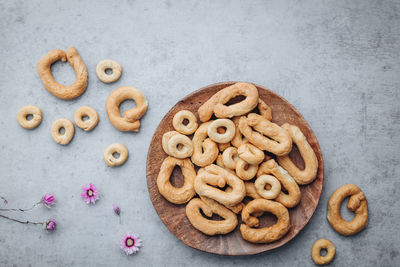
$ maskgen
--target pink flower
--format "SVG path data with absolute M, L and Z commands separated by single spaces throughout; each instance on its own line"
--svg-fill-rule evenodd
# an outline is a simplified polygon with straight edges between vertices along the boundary
M 56 226 L 56 221 L 52 219 L 50 219 L 50 220 L 46 222 L 46 231 L 49 232 L 53 232 L 55 230 Z
M 51 206 L 55 204 L 55 199 L 54 195 L 50 194 L 46 194 L 48 193 L 44 194 L 42 198 L 42 202 L 47 208 L 51 208 Z
M 138 251 L 142 244 L 142 242 L 138 235 L 136 234 L 127 233 L 120 242 L 120 248 L 128 255 L 136 253 Z
M 112 205 L 112 206 L 115 213 L 116 214 L 119 216 L 120 214 L 120 210 L 119 206 L 118 206 L 115 204 Z
M 89 184 L 82 187 L 82 191 L 81 196 L 87 203 L 88 204 L 92 203 L 95 204 L 96 200 L 99 200 L 98 191 L 95 186 L 91 183 L 89 183 Z

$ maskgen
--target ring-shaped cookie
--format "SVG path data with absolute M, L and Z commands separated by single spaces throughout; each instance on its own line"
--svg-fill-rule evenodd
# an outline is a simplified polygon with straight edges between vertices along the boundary
M 193 144 L 191 140 L 186 136 L 178 133 L 170 138 L 167 145 L 169 154 L 170 155 L 180 159 L 187 158 L 191 156 L 193 152 Z
M 189 159 L 179 159 L 168 156 L 163 162 L 161 166 L 160 171 L 157 178 L 157 186 L 161 195 L 165 197 L 169 202 L 176 204 L 182 204 L 187 202 L 195 196 L 194 183 L 196 173 L 193 165 Z M 175 166 L 179 166 L 181 170 L 182 174 L 184 178 L 184 182 L 183 186 L 178 188 L 173 186 L 170 182 L 170 177 L 173 171 Z
M 241 133 L 245 136 L 247 140 L 258 148 L 264 150 L 268 151 L 278 156 L 283 156 L 289 154 L 292 148 L 292 140 L 290 136 L 285 129 L 281 128 L 276 124 L 269 121 L 260 115 L 254 113 L 250 113 L 247 117 L 241 117 L 239 121 L 239 128 Z
M 235 116 L 239 116 L 247 113 L 254 109 L 257 106 L 259 97 L 257 88 L 253 85 L 248 83 L 239 82 L 225 88 L 221 90 L 215 94 L 202 105 L 198 110 L 199 117 L 202 122 L 206 122 L 211 118 L 214 112 L 217 118 L 231 118 Z M 225 104 L 231 99 L 240 95 L 247 97 L 244 100 L 238 103 L 227 106 Z
M 196 131 L 194 135 L 192 140 L 193 146 L 193 153 L 191 157 L 192 162 L 198 166 L 203 167 L 207 166 L 213 163 L 217 158 L 219 153 L 218 148 L 216 143 L 207 137 L 208 135 L 208 126 L 213 122 L 211 121 L 204 123 L 202 123 Z
M 86 66 L 75 47 L 71 47 L 64 52 L 64 51 L 56 49 L 57 50 L 52 50 L 38 61 L 37 68 L 38 73 L 43 83 L 45 88 L 52 94 L 57 97 L 61 99 L 67 100 L 75 98 L 81 95 L 86 90 L 87 86 L 87 78 L 88 80 L 87 70 Z M 69 86 L 65 86 L 57 83 L 52 75 L 50 65 L 59 60 L 64 62 L 68 60 L 70 64 L 74 69 L 76 75 L 76 79 L 74 83 Z
M 17 116 L 17 120 L 21 127 L 25 128 L 26 129 L 32 129 L 37 127 L 41 122 L 42 118 L 42 114 L 41 109 L 35 106 L 24 106 L 18 111 Z M 29 120 L 27 118 L 30 114 L 33 118 Z
M 125 163 L 128 158 L 129 154 L 128 150 L 125 145 L 118 143 L 114 143 L 110 145 L 104 150 L 104 151 L 103 155 L 105 163 L 110 167 L 119 166 Z M 118 158 L 113 155 L 116 153 L 120 154 Z
M 208 136 L 214 141 L 218 143 L 227 143 L 231 141 L 235 134 L 235 126 L 233 122 L 231 120 L 227 119 L 218 119 L 214 121 L 208 126 Z M 220 133 L 218 132 L 218 128 L 224 128 L 226 129 L 224 133 Z
M 258 169 L 258 165 L 256 164 L 250 164 L 243 160 L 240 157 L 236 164 L 235 170 L 238 177 L 245 181 L 250 180 L 256 176 Z
M 189 135 L 194 133 L 197 129 L 198 128 L 197 119 L 193 113 L 187 110 L 181 110 L 174 115 L 172 123 L 175 130 L 182 134 Z M 185 119 L 189 121 L 186 125 L 183 123 Z
M 300 201 L 301 197 L 301 193 L 300 189 L 298 185 L 295 181 L 288 173 L 288 172 L 278 165 L 274 159 L 272 159 L 265 162 L 260 165 L 258 170 L 257 177 L 259 177 L 264 174 L 268 174 L 272 175 L 280 181 L 281 185 L 289 194 L 285 194 L 282 190 L 276 199 L 275 197 L 275 201 L 277 201 L 284 205 L 285 207 L 290 208 L 295 207 Z
M 262 197 L 266 199 L 274 199 L 280 194 L 281 190 L 281 185 L 278 179 L 273 176 L 269 175 L 261 175 L 255 180 L 254 185 L 256 189 L 256 192 Z M 268 184 L 272 187 L 271 188 L 267 190 L 265 187 L 267 183 Z
M 312 258 L 315 264 L 320 265 L 324 265 L 329 263 L 334 259 L 336 251 L 335 245 L 330 241 L 326 239 L 320 239 L 316 241 L 315 242 L 312 247 Z M 327 252 L 325 256 L 321 255 L 321 249 L 325 249 Z
M 74 135 L 74 126 L 72 122 L 69 120 L 64 118 L 62 119 L 57 119 L 53 124 L 51 128 L 51 131 L 52 137 L 56 143 L 63 145 L 65 145 L 69 144 L 72 139 Z M 63 127 L 65 131 L 64 134 L 61 134 L 60 131 Z
M 346 236 L 353 235 L 359 232 L 364 229 L 368 221 L 368 207 L 366 198 L 360 188 L 353 184 L 346 184 L 337 189 L 331 196 L 328 202 L 328 209 L 327 218 L 334 230 L 341 234 Z M 341 204 L 345 198 L 350 196 L 347 206 L 347 208 L 355 213 L 355 217 L 350 222 L 343 219 L 340 212 Z
M 242 145 L 250 142 L 244 137 L 240 131 L 239 127 L 239 123 L 240 117 L 235 117 L 231 120 L 234 122 L 235 126 L 235 134 L 232 140 L 231 141 L 232 145 L 238 148 Z
M 74 114 L 74 121 L 77 126 L 85 131 L 89 131 L 93 129 L 93 128 L 97 126 L 99 119 L 98 115 L 96 111 L 96 110 L 91 107 L 88 106 L 84 106 L 77 109 Z M 83 120 L 84 116 L 89 118 L 87 120 Z
M 138 132 L 140 127 L 140 118 L 145 114 L 147 110 L 148 104 L 146 97 L 137 89 L 133 87 L 128 86 L 124 86 L 116 89 L 110 94 L 106 101 L 106 110 L 110 121 L 114 127 L 121 131 L 129 131 Z M 122 118 L 119 109 L 120 104 L 124 101 L 129 99 L 134 100 L 137 106 L 124 112 L 124 116 Z
M 247 162 L 247 163 L 252 164 L 259 164 L 264 160 L 265 156 L 264 152 L 253 145 L 251 144 L 242 144 L 237 150 L 239 157 Z
M 235 147 L 230 147 L 226 149 L 225 149 L 223 153 L 222 154 L 222 160 L 225 167 L 230 169 L 233 170 L 236 168 L 237 160 L 238 162 L 239 158 L 237 150 Z
M 272 120 L 272 111 L 270 107 L 260 98 L 259 98 L 257 106 L 261 116 L 262 116 L 266 119 L 270 121 Z
M 100 81 L 104 82 L 105 83 L 111 83 L 117 81 L 120 77 L 122 73 L 122 66 L 117 62 L 113 60 L 106 59 L 99 62 L 96 67 L 96 74 Z M 106 70 L 111 68 L 112 72 L 113 73 L 107 75 Z
M 241 234 L 244 239 L 250 242 L 255 243 L 268 243 L 273 242 L 281 238 L 289 231 L 290 227 L 290 220 L 289 213 L 286 207 L 281 204 L 277 202 L 265 199 L 256 199 L 249 202 L 243 209 L 241 214 L 243 223 L 245 224 L 241 224 L 240 229 Z M 269 212 L 277 217 L 277 221 L 274 225 L 257 229 L 251 227 L 259 227 L 259 222 L 258 218 L 254 216 L 255 213 L 260 214 L 264 212 Z
M 238 222 L 236 214 L 220 204 L 210 198 L 202 197 L 202 199 L 196 198 L 191 200 L 186 206 L 186 215 L 192 225 L 197 229 L 203 233 L 210 236 L 218 234 L 226 234 L 233 231 L 237 227 Z M 216 221 L 203 217 L 200 210 L 208 217 L 211 217 L 215 213 L 224 219 Z
M 199 170 L 195 179 L 194 187 L 197 194 L 201 196 L 205 196 L 215 200 L 221 204 L 225 206 L 234 206 L 242 201 L 245 195 L 245 189 L 243 181 L 231 172 L 216 165 L 212 164 L 208 166 Z M 228 192 L 222 190 L 215 187 L 223 187 L 227 184 L 232 187 L 232 191 Z
M 303 159 L 305 166 L 304 170 L 300 170 L 292 161 L 289 156 L 289 155 L 277 157 L 278 162 L 295 180 L 298 184 L 302 185 L 311 183 L 316 177 L 318 169 L 318 161 L 315 153 L 308 142 L 306 138 L 299 128 L 296 126 L 285 123 L 281 127 L 287 131 L 298 148 L 299 152 Z
M 226 143 L 218 143 L 218 148 L 220 152 L 224 152 L 227 148 L 231 147 L 231 146 L 230 142 Z

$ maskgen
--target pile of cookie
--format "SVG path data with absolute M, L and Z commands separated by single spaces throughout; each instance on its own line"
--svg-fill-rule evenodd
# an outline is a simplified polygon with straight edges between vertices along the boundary
M 175 131 L 165 132 L 162 138 L 162 148 L 168 156 L 162 163 L 157 179 L 157 186 L 160 193 L 165 199 L 174 204 L 186 204 L 186 215 L 192 226 L 207 235 L 228 234 L 238 226 L 237 214 L 241 216 L 240 233 L 245 240 L 254 243 L 268 243 L 276 241 L 286 235 L 290 228 L 290 215 L 288 209 L 296 207 L 301 199 L 300 186 L 312 183 L 318 175 L 318 159 L 303 133 L 297 126 L 286 123 L 280 126 L 272 122 L 272 110 L 259 96 L 257 88 L 250 83 L 236 83 L 219 91 L 201 105 L 197 112 L 201 122 L 199 126 L 196 116 L 188 110 L 181 110 L 174 115 L 172 122 Z M 330 202 L 330 221 L 335 229 L 340 228 L 344 221 L 340 215 L 340 204 L 346 196 L 353 195 L 349 209 L 358 210 L 361 205 L 367 205 L 361 191 L 353 189 L 339 196 L 340 200 Z M 184 185 L 178 188 L 171 185 L 170 178 L 175 166 L 180 166 L 184 179 Z M 259 219 L 266 211 L 276 216 L 278 222 L 268 227 L 259 227 Z M 295 143 L 304 162 L 304 169 L 299 169 L 289 156 Z M 238 96 L 245 96 L 244 100 L 228 105 L 229 101 Z M 214 220 L 210 217 L 214 214 L 219 215 L 223 220 Z M 314 251 L 327 247 L 326 243 L 321 243 Z M 246 196 L 252 200 L 246 204 L 244 200 Z M 361 218 L 356 211 L 357 221 Z M 364 224 L 358 231 L 365 227 L 366 220 Z M 354 221 L 346 223 L 354 225 Z M 195 165 L 199 167 L 196 173 Z M 327 257 L 331 257 L 331 251 Z
M 84 93 L 87 87 L 88 72 L 86 66 L 75 47 L 71 47 L 65 51 L 57 49 L 52 50 L 38 61 L 37 70 L 45 88 L 52 94 L 60 99 L 67 100 L 73 99 L 78 97 Z M 136 88 L 128 86 L 124 86 L 116 89 L 110 94 L 106 101 L 106 110 L 110 121 L 114 127 L 121 131 L 129 131 L 138 132 L 140 127 L 140 120 L 147 110 L 148 104 L 146 97 Z M 51 134 L 55 142 L 62 145 L 68 145 L 74 137 L 75 129 L 74 124 L 68 118 L 62 118 L 56 120 L 52 125 L 51 130 Z M 59 60 L 68 61 L 74 69 L 76 75 L 76 79 L 74 83 L 68 86 L 62 85 L 55 81 L 51 72 L 51 65 Z M 74 121 L 77 126 L 85 131 L 91 131 L 96 127 L 99 121 L 98 113 L 92 107 L 84 106 L 77 109 L 74 114 Z M 112 60 L 103 60 L 97 64 L 96 73 L 100 81 L 107 83 L 111 83 L 117 81 L 120 77 L 122 73 L 122 68 L 120 64 Z M 42 118 L 42 112 L 40 108 L 31 105 L 22 107 L 18 112 L 17 117 L 18 122 L 24 129 L 33 129 L 40 125 Z M 118 166 L 126 162 L 129 153 L 125 145 L 116 142 L 107 147 L 104 152 L 104 160 L 107 165 L 111 167 Z M 119 107 L 122 102 L 129 99 L 136 101 L 136 107 L 125 111 L 124 116 L 120 115 Z

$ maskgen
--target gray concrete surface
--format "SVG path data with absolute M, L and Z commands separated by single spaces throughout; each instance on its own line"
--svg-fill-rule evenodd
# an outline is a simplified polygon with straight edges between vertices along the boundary
M 57 206 L 50 210 L 40 207 L 26 214 L 14 214 L 18 219 L 44 220 L 51 217 L 58 221 L 58 229 L 54 234 L 48 235 L 39 227 L 22 225 L 0 219 L 0 266 L 276 266 L 313 266 L 309 251 L 315 239 L 326 237 L 337 245 L 337 255 L 331 266 L 397 266 L 400 259 L 399 219 L 400 109 L 400 1 L 151 1 L 1 1 L 0 5 L 0 114 L 0 141 L 1 147 L 0 174 L 0 193 L 9 200 L 9 207 L 27 207 L 36 201 L 46 192 L 55 193 Z M 231 80 L 251 81 L 270 88 L 293 103 L 314 129 L 324 154 L 326 182 L 321 200 L 315 214 L 305 229 L 291 242 L 280 249 L 250 257 L 232 257 L 212 255 L 189 248 L 174 237 L 159 220 L 149 199 L 145 179 L 145 158 L 152 134 L 162 117 L 181 97 L 208 84 Z M 45 90 L 36 72 L 36 62 L 51 49 L 65 49 L 76 46 L 89 70 L 89 87 L 78 100 L 60 101 Z M 370 218 L 368 227 L 358 235 L 346 238 L 334 232 L 325 219 L 328 198 L 334 190 L 345 183 L 354 183 L 360 186 L 368 198 Z M 139 133 L 122 133 L 113 128 L 106 115 L 104 103 L 111 90 L 123 85 L 132 85 L 143 91 L 148 98 L 150 105 Z M 93 132 L 87 133 L 77 128 L 75 138 L 67 147 L 56 145 L 50 135 L 50 126 L 55 119 L 63 117 L 72 119 L 74 110 L 83 105 L 90 105 L 98 110 L 101 122 Z M 118 82 L 108 85 L 101 83 L 95 75 L 95 65 L 104 58 L 115 59 L 123 65 L 123 75 Z M 15 122 L 18 108 L 29 104 L 42 107 L 44 119 L 40 127 L 31 131 L 24 130 Z M 102 160 L 103 149 L 112 142 L 121 142 L 127 145 L 131 157 L 121 168 L 108 168 Z M 118 242 L 124 232 L 129 230 L 139 233 L 144 241 L 144 248 L 135 256 L 127 257 L 118 249 Z M 94 206 L 88 207 L 80 198 L 80 186 L 93 181 L 101 193 L 101 200 Z M 56 63 L 52 69 L 56 79 L 65 85 L 76 79 L 68 64 Z M 112 211 L 111 203 L 118 203 L 122 210 L 122 225 Z M 126 103 L 124 110 L 134 104 Z

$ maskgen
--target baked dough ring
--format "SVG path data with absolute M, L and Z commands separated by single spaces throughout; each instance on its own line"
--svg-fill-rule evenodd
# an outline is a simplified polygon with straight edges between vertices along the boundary
M 239 121 L 241 117 L 235 117 L 231 120 L 234 122 L 235 126 L 235 134 L 232 140 L 231 141 L 232 145 L 238 148 L 242 145 L 250 142 L 244 137 L 240 131 L 239 126 Z
M 203 233 L 207 235 L 226 234 L 233 231 L 236 227 L 238 223 L 236 214 L 231 211 L 225 207 L 213 200 L 202 196 L 202 199 L 196 198 L 191 200 L 186 206 L 186 215 L 192 225 L 197 229 Z M 225 220 L 214 220 L 208 219 L 202 216 L 200 209 L 207 217 L 211 217 L 213 213 L 221 216 Z
M 328 209 L 327 218 L 334 230 L 341 234 L 346 236 L 353 235 L 359 232 L 364 229 L 368 221 L 368 207 L 366 198 L 360 188 L 353 184 L 346 184 L 336 190 L 331 196 L 328 203 Z M 355 216 L 351 222 L 344 220 L 340 214 L 340 210 L 341 204 L 344 199 L 350 196 L 347 206 L 348 209 L 355 212 Z
M 236 148 L 234 147 L 228 147 L 222 154 L 222 161 L 224 166 L 229 169 L 234 170 L 236 167 L 237 162 L 239 159 L 238 153 Z
M 199 170 L 196 177 L 194 184 L 195 192 L 201 196 L 205 196 L 215 200 L 221 204 L 225 206 L 234 206 L 242 201 L 245 195 L 245 189 L 243 181 L 236 176 L 231 172 L 213 164 Z M 232 187 L 232 191 L 228 192 L 224 191 L 214 187 L 216 186 L 222 188 L 227 184 Z
M 236 164 L 235 170 L 237 175 L 240 179 L 245 180 L 245 181 L 250 180 L 256 176 L 258 169 L 258 165 L 256 164 L 250 164 L 243 160 L 240 157 Z
M 42 114 L 41 109 L 35 106 L 24 106 L 18 111 L 17 116 L 17 120 L 21 127 L 22 127 L 26 129 L 32 129 L 37 127 L 41 122 L 42 118 Z M 30 121 L 26 118 L 30 115 L 32 115 L 32 119 Z
M 202 122 L 206 122 L 211 118 L 214 112 L 217 118 L 231 118 L 235 116 L 239 116 L 248 113 L 256 107 L 258 103 L 258 92 L 257 88 L 253 85 L 248 83 L 239 82 L 225 88 L 219 91 L 215 94 L 202 105 L 198 110 L 199 117 Z M 240 95 L 247 97 L 243 101 L 229 106 L 224 105 L 231 99 Z
M 74 126 L 73 124 L 70 120 L 66 119 L 57 119 L 53 124 L 51 128 L 51 133 L 53 138 L 55 142 L 62 145 L 66 145 L 69 144 L 72 139 L 74 135 Z M 61 128 L 65 128 L 65 133 L 63 134 L 59 133 Z
M 169 155 L 180 159 L 187 158 L 191 156 L 193 152 L 193 145 L 191 140 L 186 136 L 179 133 L 175 131 L 171 131 L 164 134 L 162 140 L 162 146 L 165 152 Z
M 230 142 L 226 143 L 219 143 L 217 144 L 218 146 L 219 151 L 222 152 L 226 150 L 227 148 L 231 147 L 231 146 Z
M 249 182 L 245 182 L 245 184 L 246 196 L 251 198 L 253 199 L 257 199 L 262 198 L 257 192 L 256 188 L 254 184 L 255 183 Z
M 273 242 L 281 238 L 289 231 L 290 227 L 290 220 L 289 213 L 286 207 L 279 203 L 274 201 L 263 199 L 256 199 L 249 202 L 243 209 L 241 214 L 242 216 L 242 221 L 246 224 L 241 224 L 240 229 L 241 234 L 244 239 L 250 242 L 255 243 L 268 243 Z M 259 213 L 261 212 L 269 212 L 277 217 L 277 221 L 274 225 L 267 227 L 256 229 L 251 227 L 259 227 L 259 220 L 254 216 L 251 215 L 255 213 Z
M 193 113 L 187 110 L 181 110 L 174 115 L 173 120 L 173 126 L 175 130 L 182 134 L 189 135 L 194 133 L 197 129 L 198 128 L 197 119 Z M 188 124 L 183 124 L 183 122 L 186 118 L 188 120 Z
M 277 178 L 273 176 L 269 175 L 261 175 L 255 180 L 254 185 L 258 194 L 259 195 L 266 199 L 274 199 L 280 194 L 281 190 L 281 185 Z M 265 188 L 266 184 L 268 184 L 272 187 L 268 190 L 265 189 Z
M 38 73 L 43 83 L 45 88 L 52 94 L 57 97 L 61 99 L 66 100 L 72 99 L 78 97 L 83 94 L 87 87 L 87 78 L 88 80 L 87 70 L 86 66 L 75 47 L 71 47 L 64 52 L 64 51 L 56 49 L 57 50 L 52 50 L 38 61 L 37 68 Z M 73 84 L 69 86 L 65 86 L 60 84 L 55 81 L 52 75 L 50 65 L 59 60 L 66 62 L 67 60 L 74 69 L 77 78 Z
M 313 150 L 307 141 L 304 135 L 297 126 L 291 125 L 285 122 L 281 127 L 285 129 L 289 134 L 294 142 L 297 146 L 305 164 L 305 169 L 301 170 L 293 163 L 289 156 L 289 155 L 277 157 L 277 160 L 282 167 L 293 177 L 298 184 L 302 185 L 311 183 L 316 177 L 318 169 L 318 161 L 316 156 Z
M 270 107 L 260 98 L 259 98 L 258 102 L 258 106 L 257 106 L 261 116 L 262 116 L 269 121 L 273 120 L 272 119 L 272 111 Z
M 157 178 L 157 186 L 161 195 L 162 195 L 170 202 L 176 204 L 183 204 L 187 202 L 192 199 L 195 194 L 194 187 L 194 182 L 196 175 L 196 173 L 193 165 L 189 159 L 178 159 L 171 157 L 167 157 L 163 162 L 161 166 L 160 171 Z M 175 166 L 179 166 L 181 168 L 182 174 L 184 178 L 184 183 L 182 187 L 177 188 L 173 186 L 170 182 L 170 177 L 173 171 Z
M 89 131 L 93 129 L 93 128 L 97 126 L 99 119 L 98 115 L 96 111 L 96 110 L 91 107 L 85 106 L 84 106 L 77 109 L 74 114 L 74 121 L 77 126 L 85 131 Z M 87 120 L 83 120 L 83 116 L 84 117 L 87 116 L 88 118 Z
M 137 89 L 133 87 L 128 86 L 124 86 L 116 89 L 110 94 L 106 101 L 106 110 L 110 121 L 114 127 L 121 131 L 131 131 L 138 132 L 140 127 L 140 118 L 145 114 L 147 110 L 148 104 L 146 97 Z M 135 101 L 136 104 L 136 108 L 130 109 L 124 112 L 124 116 L 122 118 L 119 109 L 120 104 L 127 99 L 131 99 Z
M 207 166 L 211 164 L 215 161 L 218 156 L 219 151 L 216 143 L 207 137 L 208 135 L 208 127 L 213 121 L 208 121 L 210 122 L 202 123 L 199 127 L 195 133 L 192 140 L 193 146 L 193 153 L 191 157 L 192 162 L 198 166 L 203 167 Z
M 253 145 L 249 144 L 242 144 L 237 150 L 239 157 L 245 161 L 250 164 L 259 164 L 264 160 L 265 156 L 264 152 Z
M 110 167 L 119 166 L 125 163 L 128 158 L 129 154 L 128 150 L 125 145 L 118 143 L 114 143 L 110 145 L 104 150 L 103 156 L 105 163 Z M 118 158 L 114 157 L 114 153 L 118 153 L 119 157 Z
M 267 120 L 263 117 L 255 113 L 251 113 L 246 117 L 241 117 L 239 121 L 239 127 L 240 131 L 247 139 L 251 143 L 260 149 L 268 151 L 278 156 L 283 156 L 289 154 L 292 148 L 292 140 L 290 136 L 285 129 L 278 126 L 278 125 Z M 252 128 L 254 128 L 254 132 Z
M 290 208 L 295 207 L 300 201 L 301 197 L 301 193 L 300 189 L 298 185 L 292 177 L 282 167 L 278 165 L 274 159 L 272 159 L 265 162 L 260 165 L 258 170 L 257 177 L 259 177 L 264 174 L 270 174 L 277 178 L 281 184 L 281 187 L 285 188 L 288 192 L 288 195 L 281 191 L 277 198 L 274 199 L 279 202 L 285 206 L 285 207 Z
M 218 119 L 214 121 L 208 126 L 208 136 L 214 141 L 218 143 L 227 143 L 231 141 L 235 134 L 235 126 L 233 122 L 231 120 L 227 119 Z M 227 130 L 223 133 L 219 133 L 218 130 L 221 126 Z
M 106 59 L 99 62 L 96 67 L 96 75 L 98 76 L 99 80 L 105 83 L 111 83 L 117 81 L 120 77 L 122 73 L 122 66 L 117 62 L 113 60 Z M 113 73 L 107 75 L 106 70 L 111 68 L 112 72 Z
M 335 245 L 330 241 L 326 239 L 320 239 L 314 242 L 312 249 L 312 258 L 315 264 L 320 265 L 324 265 L 330 263 L 334 258 L 336 251 Z M 325 256 L 321 256 L 321 252 L 322 248 L 327 250 L 327 254 Z

